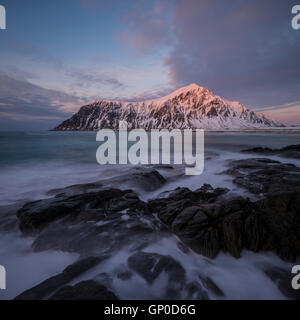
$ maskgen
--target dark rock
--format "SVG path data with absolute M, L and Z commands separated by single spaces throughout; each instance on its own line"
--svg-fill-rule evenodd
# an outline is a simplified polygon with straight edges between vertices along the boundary
M 199 279 L 200 279 L 204 286 L 207 290 L 212 292 L 215 295 L 219 297 L 223 297 L 225 296 L 223 292 L 215 283 L 210 277 L 202 276 L 204 275 L 199 275 Z
M 209 300 L 209 295 L 208 297 L 207 291 L 204 290 L 203 287 L 200 286 L 199 283 L 195 282 L 190 282 L 192 283 L 188 283 L 185 287 L 186 292 L 187 290 L 187 295 L 186 299 L 189 300 Z
M 93 182 L 95 183 L 78 184 L 69 186 L 64 188 L 52 189 L 47 192 L 47 195 L 66 196 L 78 195 L 78 194 L 91 192 L 100 191 L 100 190 L 105 188 L 103 183 L 99 182 Z
M 232 160 L 228 172 L 249 189 L 259 192 L 265 192 L 264 198 L 255 202 L 240 197 L 228 195 L 228 189 L 214 188 L 207 184 L 194 191 L 184 188 L 178 188 L 162 197 L 145 203 L 131 190 L 108 189 L 71 196 L 60 195 L 53 198 L 34 202 L 25 205 L 17 213 L 22 233 L 36 235 L 32 248 L 37 251 L 53 249 L 78 253 L 82 255 L 96 256 L 111 253 L 125 246 L 134 251 L 140 251 L 158 239 L 173 232 L 180 238 L 180 243 L 198 253 L 214 259 L 221 250 L 238 258 L 244 248 L 254 251 L 274 251 L 285 261 L 294 261 L 300 254 L 300 193 L 298 180 L 300 169 L 294 166 L 267 159 Z M 146 256 L 140 261 L 142 269 L 138 272 L 149 282 L 154 281 L 163 268 L 169 270 L 164 258 L 159 255 L 140 253 Z M 153 273 L 148 274 L 147 264 L 153 264 Z M 170 290 L 170 295 L 176 296 L 176 290 Z M 133 256 L 127 263 L 135 262 Z M 160 221 L 156 218 L 156 213 Z
M 18 230 L 18 226 L 17 221 L 15 214 L 15 213 L 19 208 L 19 206 L 17 205 L 7 205 L 5 206 L 0 206 L 0 231 L 7 232 L 13 232 Z
M 52 249 L 78 253 L 82 255 L 96 255 L 109 254 L 126 246 L 136 247 L 145 247 L 163 237 L 166 232 L 159 221 L 152 216 L 146 213 L 127 209 L 125 213 L 112 211 L 103 216 L 99 213 L 99 221 L 89 218 L 87 221 L 68 218 L 52 223 L 37 235 L 32 245 L 35 251 L 39 251 Z M 89 217 L 88 210 L 85 214 Z M 93 214 L 97 217 L 97 211 Z
M 72 185 L 64 188 L 54 189 L 47 192 L 48 195 L 70 196 L 84 193 L 97 192 L 105 189 L 112 188 L 110 189 L 117 188 L 121 185 L 127 188 L 132 188 L 138 191 L 142 190 L 145 191 L 153 191 L 159 188 L 165 184 L 166 180 L 158 171 L 153 168 L 141 167 L 133 167 L 121 174 L 92 183 Z
M 118 300 L 117 296 L 113 292 L 109 291 L 106 287 L 101 284 L 97 283 L 97 281 L 91 280 L 86 280 L 88 281 L 83 281 L 73 286 L 66 286 L 57 291 L 49 300 Z
M 223 248 L 236 258 L 239 258 L 244 245 L 243 240 L 244 228 L 243 213 L 241 210 L 240 212 L 236 212 L 225 217 L 222 222 L 221 232 L 222 236 Z
M 272 243 L 272 239 L 271 235 L 268 231 L 260 214 L 256 212 L 248 216 L 245 220 L 244 226 L 245 234 L 244 233 L 245 241 L 245 247 L 249 250 L 256 252 L 260 250 L 268 251 L 273 249 Z
M 270 239 L 271 239 L 272 247 L 284 261 L 295 261 L 296 257 L 300 255 L 300 249 L 299 245 L 300 235 L 299 231 L 300 229 L 300 192 L 283 192 L 279 194 L 268 195 L 265 199 L 258 202 L 258 207 L 261 213 L 261 218 L 263 221 Z
M 76 216 L 88 207 L 92 209 L 100 208 L 105 210 L 109 210 L 110 203 L 117 199 L 121 198 L 127 193 L 132 192 L 127 190 L 122 191 L 117 189 L 109 189 L 96 192 L 83 194 L 67 197 L 63 196 L 59 196 L 49 199 L 41 200 L 25 204 L 17 213 L 17 216 L 19 220 L 19 226 L 21 231 L 26 234 L 33 234 L 42 230 L 48 223 L 64 217 L 68 215 Z
M 202 211 L 198 210 L 188 222 L 185 229 L 189 231 L 198 230 L 208 225 L 209 219 L 207 215 Z
M 168 277 L 168 283 L 166 289 L 166 299 L 179 299 L 181 296 L 181 292 L 185 282 L 185 271 L 181 264 L 169 256 L 164 256 L 159 254 L 153 253 L 137 252 L 128 258 L 128 266 L 143 278 L 151 285 L 163 271 Z
M 174 221 L 178 214 L 179 214 L 186 208 L 193 205 L 193 203 L 188 199 L 183 199 L 181 200 L 168 202 L 164 203 L 164 207 L 162 202 L 158 213 L 159 218 L 165 223 L 168 224 L 172 224 L 173 220 Z M 152 206 L 152 204 L 149 205 Z
M 22 293 L 15 298 L 15 300 L 40 300 L 51 294 L 53 292 L 69 282 L 73 279 L 95 266 L 108 257 L 89 257 L 77 261 L 63 270 L 63 272 L 44 281 L 38 285 Z
M 171 170 L 175 169 L 174 168 L 172 165 L 162 164 L 157 164 L 155 165 L 148 165 L 151 167 L 155 169 Z
M 238 258 L 243 247 L 243 238 L 242 240 L 244 216 L 253 210 L 248 200 L 238 197 L 225 198 L 224 195 L 228 191 L 225 189 L 218 189 L 214 190 L 210 185 L 204 185 L 203 187 L 193 192 L 186 188 L 178 188 L 166 198 L 154 200 L 149 202 L 149 206 L 150 210 L 158 210 L 158 215 L 162 221 L 170 226 L 171 230 L 179 236 L 182 242 L 196 252 L 212 258 L 216 257 L 220 250 L 228 251 Z M 240 220 L 236 219 L 240 216 Z
M 263 147 L 254 147 L 254 148 L 242 150 L 241 152 L 248 153 L 255 153 L 268 154 L 272 154 L 273 150 L 271 148 Z
M 113 278 L 106 272 L 102 272 L 92 279 L 95 281 L 99 284 L 100 284 L 107 288 L 108 290 L 113 291 L 114 288 L 113 283 Z
M 95 192 L 70 196 L 59 196 L 49 199 L 41 200 L 25 204 L 17 213 L 20 229 L 24 234 L 31 235 L 39 232 L 45 228 L 49 223 L 67 216 L 74 218 L 78 218 L 79 220 L 92 218 L 97 216 L 101 218 L 110 211 L 120 211 L 125 209 L 138 210 L 146 210 L 145 204 L 141 201 L 129 190 L 108 189 Z
M 159 276 L 162 271 L 165 271 L 168 275 L 171 281 L 183 282 L 185 278 L 185 271 L 179 263 L 170 256 L 165 256 L 155 253 L 137 252 L 128 258 L 128 266 L 143 278 L 150 284 L 154 282 L 157 277 Z
M 200 212 L 200 208 L 196 206 L 191 206 L 193 207 L 188 207 L 184 209 L 179 213 L 173 221 L 171 225 L 171 227 L 172 231 L 176 233 L 183 229 L 195 215 L 199 212 Z M 200 217 L 200 214 L 198 214 L 199 218 L 199 223 L 200 221 L 204 219 Z
M 283 294 L 286 297 L 293 300 L 300 300 L 300 291 L 298 290 L 294 290 L 291 285 L 292 278 L 293 276 L 290 271 L 277 267 L 272 267 L 266 270 L 265 271 L 266 275 L 274 282 L 276 283 L 279 289 Z
M 212 227 L 207 227 L 209 228 L 202 229 L 197 233 L 180 233 L 179 235 L 183 242 L 189 246 L 192 250 L 207 257 L 211 258 L 215 258 L 221 250 L 220 239 L 219 233 L 217 229 Z
M 300 159 L 300 145 L 291 145 L 280 149 L 273 149 L 261 147 L 256 147 L 251 149 L 243 150 L 242 151 L 242 152 L 247 153 L 255 153 L 267 155 L 277 155 L 283 157 L 289 158 L 293 158 Z
M 219 188 L 213 189 L 211 185 L 207 184 L 205 184 L 199 189 L 195 190 L 195 191 L 193 194 L 196 196 L 192 198 L 195 200 L 203 200 L 216 199 L 216 198 L 229 192 L 229 189 L 225 188 Z
M 163 186 L 166 182 L 166 180 L 157 170 L 143 167 L 134 167 L 122 175 L 104 180 L 101 181 L 104 185 L 112 187 L 117 187 L 121 185 L 136 190 L 140 191 L 141 190 L 149 192 L 157 189 Z
M 132 272 L 128 271 L 130 270 L 124 270 L 126 271 L 119 272 L 117 275 L 118 278 L 122 280 L 127 280 L 131 278 L 132 276 Z
M 224 172 L 234 177 L 233 183 L 246 189 L 255 194 L 270 193 L 275 193 L 285 191 L 300 191 L 300 168 L 299 168 L 292 164 L 283 164 L 277 161 L 263 158 L 255 158 L 251 159 L 234 160 L 229 163 L 230 169 Z
M 170 199 L 177 200 L 190 199 L 192 197 L 193 193 L 188 188 L 184 188 L 178 187 L 172 192 L 171 193 L 169 196 Z
M 178 241 L 177 243 L 177 247 L 184 253 L 186 254 L 190 252 L 189 248 L 181 242 Z
M 300 191 L 283 191 L 275 193 L 267 193 L 264 199 L 254 202 L 239 196 L 225 196 L 226 191 L 217 192 L 207 184 L 193 192 L 186 188 L 178 188 L 167 197 L 149 201 L 148 206 L 150 211 L 157 212 L 159 217 L 180 239 L 183 243 L 197 253 L 213 258 L 217 256 L 220 251 L 229 252 L 232 256 L 239 258 L 242 250 L 246 248 L 253 251 L 274 251 L 285 261 L 295 261 L 296 257 L 300 255 L 300 214 Z M 274 161 L 254 159 L 251 163 L 238 161 L 235 165 L 237 169 L 255 171 L 254 165 L 257 161 L 264 166 L 277 166 L 278 162 Z M 298 168 L 287 165 L 288 170 Z M 281 166 L 280 162 L 280 168 L 276 169 L 279 173 Z M 205 195 L 206 191 L 210 195 Z M 262 184 L 265 183 L 262 178 Z

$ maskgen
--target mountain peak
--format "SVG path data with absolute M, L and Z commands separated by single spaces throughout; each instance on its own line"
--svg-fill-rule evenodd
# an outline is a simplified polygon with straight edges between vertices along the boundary
M 200 88 L 204 88 L 200 86 L 195 83 L 193 83 L 189 85 L 182 87 L 188 90 L 196 89 Z
M 190 85 L 179 88 L 167 95 L 160 98 L 158 98 L 146 101 L 145 100 L 146 104 L 151 103 L 161 104 L 178 96 L 182 94 L 188 93 L 188 92 L 196 90 L 202 93 L 211 93 L 212 96 L 214 94 L 209 91 L 209 90 L 194 83 L 190 84 Z
M 194 90 L 200 89 L 202 90 L 209 91 L 209 90 L 194 83 L 191 84 L 183 87 L 182 87 L 178 89 L 171 93 L 172 95 L 173 93 L 173 95 L 182 93 L 187 92 Z
M 110 128 L 118 130 L 120 120 L 127 121 L 129 129 L 137 128 L 149 130 L 152 129 L 197 129 L 216 130 L 258 128 L 276 127 L 278 124 L 262 115 L 249 110 L 239 102 L 233 102 L 217 96 L 209 90 L 194 83 L 178 89 L 166 96 L 157 99 L 137 102 L 123 102 L 100 100 L 92 104 L 82 107 L 78 113 L 58 126 L 55 130 L 98 130 L 104 128 Z

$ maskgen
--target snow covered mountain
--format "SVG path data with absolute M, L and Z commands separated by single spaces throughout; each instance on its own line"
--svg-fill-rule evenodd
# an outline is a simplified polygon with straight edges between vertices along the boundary
M 207 89 L 191 83 L 191 85 L 183 87 L 164 97 L 157 99 L 138 102 L 122 102 L 116 101 L 100 100 L 88 105 L 81 107 L 80 110 L 69 119 L 63 122 L 53 130 L 96 130 L 107 128 L 118 129 L 120 120 L 128 121 L 128 129 L 140 128 L 148 130 L 151 129 L 171 129 L 176 128 L 185 129 L 189 128 L 193 129 L 197 128 L 209 130 L 239 129 L 262 128 L 283 126 L 267 118 L 263 114 L 253 112 L 238 102 L 232 102 L 215 95 Z

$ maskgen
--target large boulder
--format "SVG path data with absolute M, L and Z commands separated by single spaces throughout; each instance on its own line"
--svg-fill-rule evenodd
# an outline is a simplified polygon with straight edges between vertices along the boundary
M 15 300 L 40 300 L 45 298 L 58 289 L 80 275 L 98 264 L 102 261 L 108 257 L 102 256 L 104 257 L 90 257 L 82 259 L 76 262 L 64 269 L 61 273 L 46 280 L 36 286 L 32 288 L 27 290 L 16 297 Z
M 185 284 L 185 270 L 178 261 L 174 260 L 171 256 L 166 256 L 155 253 L 148 253 L 140 251 L 135 253 L 128 258 L 128 265 L 130 269 L 134 271 L 148 282 L 148 284 L 152 284 L 159 276 L 160 274 L 164 272 L 168 278 L 168 282 L 166 288 L 166 299 L 179 299 L 181 296 L 181 291 Z
M 120 211 L 125 209 L 136 210 L 145 210 L 145 204 L 130 190 L 107 189 L 96 192 L 93 192 L 71 196 L 59 195 L 53 198 L 36 201 L 25 204 L 17 213 L 20 229 L 24 234 L 31 235 L 38 233 L 44 229 L 49 223 L 67 216 L 69 217 L 88 220 L 92 216 L 102 218 L 108 212 Z
M 64 188 L 54 189 L 48 191 L 47 195 L 60 195 L 69 196 L 92 192 L 97 192 L 102 190 L 107 189 L 119 188 L 119 186 L 132 189 L 138 192 L 138 191 L 142 190 L 147 192 L 156 190 L 161 187 L 166 183 L 166 179 L 156 170 L 150 167 L 142 167 L 136 166 L 125 170 L 117 175 L 94 182 L 93 183 L 79 184 L 72 185 Z
M 165 256 L 155 253 L 149 253 L 140 251 L 135 253 L 128 258 L 128 264 L 129 268 L 133 270 L 142 277 L 150 284 L 154 282 L 160 274 L 161 272 L 165 271 L 169 277 L 171 281 L 182 282 L 185 280 L 185 271 L 179 262 L 178 262 L 169 256 Z
M 178 236 L 183 243 L 197 253 L 204 255 L 210 258 L 215 258 L 221 250 L 229 253 L 234 257 L 239 258 L 244 248 L 254 251 L 274 251 L 285 261 L 295 261 L 296 257 L 300 255 L 300 191 L 281 191 L 273 194 L 269 193 L 261 200 L 254 202 L 239 196 L 226 195 L 226 189 L 214 189 L 206 185 L 194 192 L 186 188 L 178 188 L 167 197 L 149 201 L 149 209 L 158 214 L 159 218 Z M 251 161 L 249 167 L 253 170 Z M 243 162 L 242 169 L 247 164 Z M 240 163 L 236 166 L 240 168 Z
M 258 210 L 260 213 L 260 219 L 265 227 L 266 232 L 269 236 L 269 242 L 271 242 L 271 246 L 282 259 L 288 261 L 295 261 L 296 257 L 300 255 L 300 192 L 287 192 L 289 191 L 275 194 L 269 195 L 264 199 L 258 202 Z
M 268 193 L 272 194 L 284 191 L 300 191 L 300 168 L 299 168 L 292 164 L 286 164 L 273 160 L 265 158 L 255 158 L 251 159 L 234 160 L 229 163 L 229 169 L 225 171 L 225 173 L 234 177 L 233 182 L 237 185 L 246 189 L 254 194 L 263 194 Z
M 264 270 L 265 274 L 276 284 L 281 292 L 286 298 L 294 300 L 300 300 L 300 291 L 298 290 L 293 289 L 291 285 L 292 277 L 295 276 L 291 274 L 290 270 L 286 270 L 279 267 L 269 267 Z
M 103 285 L 94 280 L 86 280 L 88 281 L 83 281 L 73 286 L 66 286 L 57 291 L 54 295 L 50 297 L 50 300 L 118 300 L 117 296 Z
M 284 147 L 280 149 L 273 149 L 266 147 L 257 147 L 249 149 L 243 150 L 242 151 L 242 152 L 247 153 L 251 153 L 267 155 L 277 155 L 283 157 L 289 158 L 293 158 L 300 159 L 300 144 L 296 145 L 292 145 Z

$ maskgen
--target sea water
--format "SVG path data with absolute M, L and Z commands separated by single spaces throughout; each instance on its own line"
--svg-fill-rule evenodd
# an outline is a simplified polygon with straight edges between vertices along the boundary
M 116 165 L 100 166 L 96 160 L 96 151 L 99 145 L 96 141 L 96 132 L 48 132 L 0 132 L 0 206 L 14 205 L 17 207 L 28 201 L 49 197 L 47 190 L 64 187 L 74 184 L 88 183 L 116 177 L 130 169 L 132 165 Z M 146 251 L 171 255 L 183 265 L 192 281 L 200 270 L 211 278 L 225 293 L 226 298 L 239 299 L 282 299 L 282 295 L 274 283 L 261 270 L 261 265 L 280 266 L 289 272 L 291 265 L 283 262 L 275 255 L 262 253 L 256 254 L 244 251 L 241 258 L 237 260 L 226 254 L 222 253 L 215 259 L 209 262 L 206 258 L 192 253 L 184 254 L 176 247 L 176 237 L 165 239 L 148 247 Z M 288 145 L 300 143 L 300 134 L 254 133 L 211 133 L 205 133 L 205 169 L 201 176 L 185 177 L 180 167 L 173 172 L 180 173 L 172 178 L 172 172 L 168 183 L 159 189 L 151 192 L 136 190 L 143 200 L 154 198 L 164 191 L 172 190 L 179 186 L 195 190 L 207 182 L 214 187 L 227 187 L 236 193 L 246 195 L 248 191 L 242 190 L 232 184 L 232 178 L 222 173 L 228 167 L 226 161 L 259 156 L 241 153 L 241 150 L 259 146 L 273 148 L 280 148 Z M 1 231 L 0 264 L 7 267 L 7 290 L 0 292 L 0 299 L 9 299 L 51 276 L 60 272 L 68 265 L 77 259 L 77 255 L 51 251 L 39 253 L 31 252 L 31 238 L 23 239 L 18 231 Z M 159 298 L 163 279 L 149 287 L 142 279 L 137 276 L 125 283 L 115 279 L 114 284 L 120 298 Z M 101 270 L 95 269 L 81 278 L 107 270 L 121 263 L 126 263 L 129 254 L 125 249 L 101 265 Z M 270 158 L 300 166 L 300 160 L 281 158 L 274 156 Z M 127 188 L 125 181 L 119 188 Z

